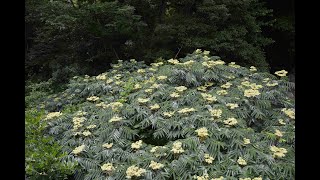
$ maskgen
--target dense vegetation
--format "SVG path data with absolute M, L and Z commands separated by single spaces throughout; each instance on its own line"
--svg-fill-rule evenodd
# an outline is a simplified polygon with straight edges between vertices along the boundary
M 295 102 L 289 95 L 290 91 L 294 89 L 294 83 L 288 81 L 286 70 L 279 71 L 272 75 L 255 67 L 245 68 L 233 62 L 228 63 L 222 60 L 217 56 L 210 56 L 208 51 L 203 51 L 199 49 L 183 58 L 160 60 L 148 66 L 133 59 L 112 64 L 112 69 L 97 76 L 76 76 L 71 79 L 65 91 L 43 96 L 37 95 L 44 98 L 30 98 L 36 106 L 32 107 L 46 110 L 46 116 L 42 117 L 40 122 L 45 124 L 44 134 L 52 136 L 61 148 L 61 158 L 60 163 L 65 164 L 75 165 L 74 179 L 165 179 L 230 180 L 250 180 L 295 179 L 295 160 L 294 156 L 295 148 Z

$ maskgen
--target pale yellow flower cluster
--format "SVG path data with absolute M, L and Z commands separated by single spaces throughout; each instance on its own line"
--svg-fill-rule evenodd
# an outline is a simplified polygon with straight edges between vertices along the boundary
M 247 97 L 254 97 L 260 95 L 260 94 L 259 90 L 252 89 L 248 89 L 244 91 L 244 96 Z
M 280 70 L 282 71 L 277 71 L 273 74 L 277 74 L 275 75 L 282 77 L 286 76 L 286 75 L 288 72 L 284 70 Z
M 103 103 L 105 102 L 101 102 L 95 105 L 98 107 L 104 108 L 104 109 L 108 107 L 107 104 Z
M 114 79 L 118 80 L 121 79 L 122 75 L 120 74 L 118 74 L 114 76 Z
M 137 72 L 140 73 L 145 73 L 145 69 L 138 69 Z
M 179 141 L 177 141 L 173 143 L 173 149 L 172 147 L 171 151 L 176 154 L 183 153 L 184 151 L 184 149 L 182 147 L 182 143 Z
M 82 122 L 83 123 L 86 119 L 85 117 L 73 117 L 73 125 L 74 123 L 73 128 L 74 132 L 75 131 L 79 128 L 83 126 Z
M 153 152 L 155 156 L 158 157 L 162 154 L 159 153 L 156 153 L 158 149 L 163 148 L 161 149 L 165 149 L 168 147 L 162 146 L 154 146 L 156 147 L 152 147 L 150 151 L 152 154 Z M 167 153 L 163 153 L 163 155 L 167 155 Z
M 153 89 L 146 89 L 145 92 L 148 93 L 152 93 Z
M 157 104 L 155 104 L 150 106 L 149 106 L 151 110 L 156 110 L 160 108 L 161 107 Z
M 241 157 L 239 157 L 237 161 L 239 163 L 237 164 L 243 165 L 247 165 L 247 162 Z
M 269 82 L 265 85 L 271 87 L 278 85 L 278 83 L 277 82 L 271 83 Z
M 202 65 L 206 67 L 211 68 L 217 65 L 221 65 L 225 64 L 225 62 L 221 60 L 216 60 L 218 61 L 208 61 L 202 62 Z
M 138 83 L 136 84 L 135 84 L 133 89 L 136 90 L 142 88 L 142 86 Z
M 197 54 L 203 53 L 202 52 L 202 50 L 201 49 L 197 49 L 193 52 Z
M 154 72 L 158 70 L 155 68 L 149 68 L 149 70 Z
M 130 62 L 134 63 L 138 62 L 134 59 L 130 59 Z
M 92 102 L 99 100 L 99 97 L 95 96 L 90 96 L 92 97 L 88 97 L 87 100 L 90 101 L 94 101 Z
M 109 103 L 107 106 L 107 107 L 111 107 L 113 111 L 114 110 L 117 110 L 122 107 L 123 107 L 123 104 L 120 102 L 111 102 L 113 103 Z
M 131 148 L 134 149 L 140 149 L 140 148 L 142 145 L 142 140 L 138 140 L 140 141 L 136 141 L 136 142 L 131 144 Z
M 126 174 L 127 175 L 126 178 L 131 179 L 134 175 L 135 177 L 139 177 L 143 174 L 146 173 L 146 170 L 142 168 L 136 167 L 138 166 L 132 165 L 134 166 L 131 166 L 127 169 Z
M 228 103 L 225 105 L 231 109 L 234 109 L 240 106 L 237 105 L 239 104 L 233 103 Z
M 220 86 L 222 88 L 223 88 L 227 89 L 231 87 L 232 83 L 228 82 L 227 83 Z
M 179 92 L 183 92 L 183 91 L 187 90 L 187 87 L 183 86 L 177 86 L 179 87 L 175 87 L 175 90 Z
M 110 124 L 112 122 L 118 122 L 122 120 L 124 118 L 120 117 L 117 117 L 119 116 L 115 115 L 109 120 Z
M 101 74 L 95 77 L 97 78 L 95 79 L 100 80 L 106 80 L 107 76 L 106 78 L 106 74 Z
M 210 110 L 210 112 L 211 116 L 218 118 L 220 118 L 222 114 L 222 110 L 220 109 L 214 109 Z
M 236 77 L 232 75 L 225 77 L 229 79 L 234 79 Z
M 116 81 L 115 84 L 117 85 L 119 85 L 125 82 L 122 81 Z
M 206 88 L 208 87 L 204 86 L 201 86 L 197 87 L 197 90 L 205 92 L 207 89 Z
M 208 174 L 204 174 L 203 176 L 195 176 L 195 179 L 200 180 L 209 180 L 209 178 Z
M 218 95 L 227 95 L 229 93 L 225 90 L 220 90 L 216 92 Z
M 79 111 L 77 111 L 75 115 L 78 116 L 83 116 L 87 114 L 87 112 Z
M 113 145 L 113 143 L 106 143 L 101 146 L 108 149 L 111 148 Z
M 105 82 L 108 84 L 112 83 L 113 81 L 113 79 L 109 79 Z
M 104 163 L 102 167 L 101 165 L 101 170 L 104 171 L 110 172 L 114 170 L 115 170 L 115 169 L 112 164 L 113 163 L 106 163 L 105 165 Z
M 60 116 L 63 114 L 60 112 L 51 112 L 50 114 L 49 112 L 44 120 L 47 120 L 55 118 Z
M 206 100 L 209 102 L 213 102 L 218 100 L 217 99 L 214 95 L 213 97 L 211 94 L 204 93 L 201 93 L 201 96 Z
M 295 111 L 292 109 L 283 108 L 281 111 L 283 112 L 288 116 L 293 119 L 295 119 Z
M 164 165 L 160 163 L 154 162 L 156 161 L 151 161 L 151 164 L 148 166 L 154 170 L 160 169 L 164 167 Z
M 271 79 L 269 78 L 264 78 L 262 82 L 266 83 L 267 82 Z
M 282 125 L 286 125 L 286 124 L 283 119 L 279 119 L 278 122 Z
M 88 131 L 84 131 L 82 134 L 85 136 L 90 136 L 92 133 L 91 132 L 87 130 Z
M 77 155 L 83 151 L 85 149 L 85 145 L 82 145 L 77 147 L 71 152 L 76 155 Z
M 196 109 L 192 108 L 184 108 L 180 110 L 179 109 L 178 113 L 183 113 L 183 114 L 196 111 Z
M 173 98 L 180 97 L 180 94 L 176 92 L 174 92 L 170 94 L 171 95 L 169 96 Z
M 214 84 L 211 82 L 206 82 L 204 86 L 206 87 L 210 87 Z
M 250 69 L 251 72 L 256 72 L 257 70 L 257 68 L 253 66 L 251 66 Z
M 239 178 L 239 180 L 262 180 L 262 177 L 257 177 L 253 178 L 252 179 L 250 178 Z
M 224 125 L 230 125 L 230 126 L 234 125 L 238 123 L 236 119 L 234 118 L 227 118 L 229 119 L 222 121 L 226 124 Z
M 236 63 L 234 62 L 230 62 L 228 65 L 228 66 L 236 68 L 240 68 L 240 65 L 236 65 Z
M 205 55 L 209 55 L 210 53 L 210 51 L 204 50 L 203 53 Z
M 151 63 L 151 66 L 156 67 L 161 66 L 159 65 L 163 65 L 163 62 L 160 62 L 156 63 Z
M 145 103 L 149 101 L 151 99 L 147 98 L 138 98 L 138 102 L 141 103 Z
M 242 142 L 246 145 L 251 143 L 250 140 L 251 139 L 243 138 L 243 139 L 244 142 Z
M 284 157 L 287 152 L 288 151 L 284 148 L 279 148 L 275 146 L 271 146 L 270 149 L 273 153 L 273 157 L 275 158 L 280 157 L 278 158 Z
M 282 137 L 283 136 L 282 132 L 277 129 L 276 129 L 274 134 L 279 137 Z
M 199 137 L 204 138 L 208 136 L 208 134 L 209 136 L 208 131 L 206 127 L 201 127 L 203 128 L 200 128 L 194 131 L 198 134 Z
M 183 63 L 179 63 L 182 65 L 186 65 L 187 66 L 191 65 L 196 61 L 192 60 L 190 60 Z
M 179 61 L 176 59 L 168 59 L 170 60 L 166 60 L 170 63 L 175 64 L 179 64 Z
M 160 87 L 161 84 L 154 83 L 152 86 L 150 86 L 151 89 L 155 89 Z
M 209 155 L 210 154 L 205 154 L 204 157 L 205 158 L 205 162 L 209 163 L 207 164 L 212 164 L 212 163 L 214 159 L 214 158 Z
M 157 79 L 159 80 L 163 80 L 167 79 L 167 76 L 158 76 Z
M 175 112 L 173 111 L 169 111 L 171 112 L 163 112 L 163 115 L 166 117 L 172 117 L 173 116 Z
M 223 180 L 224 178 L 225 177 L 221 176 L 218 178 L 213 178 L 210 180 Z

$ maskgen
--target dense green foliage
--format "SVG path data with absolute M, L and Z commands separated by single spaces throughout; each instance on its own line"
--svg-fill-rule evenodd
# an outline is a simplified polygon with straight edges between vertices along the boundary
M 269 38 L 262 36 L 261 28 L 270 24 L 268 18 L 271 11 L 266 9 L 261 1 L 255 0 L 236 1 L 226 0 L 202 0 L 198 1 L 192 0 L 175 1 L 171 0 L 121 0 L 117 1 L 105 0 L 96 1 L 80 0 L 75 1 L 57 0 L 26 0 L 26 78 L 35 77 L 45 80 L 51 78 L 56 85 L 67 82 L 68 78 L 74 75 L 83 74 L 96 75 L 106 70 L 111 62 L 120 59 L 132 59 L 143 60 L 149 63 L 160 56 L 166 59 L 177 57 L 183 57 L 189 52 L 193 51 L 197 48 L 203 48 L 209 50 L 214 54 L 218 54 L 228 62 L 235 61 L 242 65 L 254 65 L 263 70 L 268 70 L 263 48 L 272 42 Z
M 62 160 L 68 154 L 61 151 L 61 146 L 51 137 L 46 135 L 45 136 L 43 132 L 47 124 L 40 121 L 43 117 L 44 113 L 34 110 L 28 110 L 25 114 L 25 133 L 26 137 L 25 142 L 25 168 L 27 177 L 31 180 L 48 179 L 56 180 L 57 179 L 64 179 L 69 175 L 73 173 L 76 162 L 68 162 Z
M 64 159 L 68 162 L 76 162 L 80 165 L 75 173 L 75 179 L 115 179 L 119 180 L 128 178 L 139 179 L 198 179 L 206 180 L 216 178 L 220 180 L 236 180 L 246 178 L 256 180 L 291 179 L 295 178 L 295 133 L 294 99 L 288 98 L 288 92 L 294 88 L 294 83 L 288 82 L 285 72 L 277 72 L 278 76 L 257 70 L 253 66 L 249 69 L 233 63 L 226 63 L 216 56 L 210 56 L 208 51 L 197 50 L 193 53 L 179 59 L 161 60 L 148 66 L 134 60 L 119 62 L 112 65 L 113 69 L 98 76 L 76 76 L 71 79 L 67 89 L 63 92 L 49 96 L 40 106 L 44 106 L 48 114 L 42 121 L 48 125 L 45 132 L 55 137 L 56 141 L 62 146 L 62 151 L 68 154 Z

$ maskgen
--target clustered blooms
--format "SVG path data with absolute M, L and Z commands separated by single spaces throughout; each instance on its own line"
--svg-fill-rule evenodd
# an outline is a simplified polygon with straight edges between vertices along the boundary
M 85 136 L 90 136 L 92 133 L 89 131 L 84 131 L 82 134 Z
M 154 90 L 152 89 L 146 89 L 145 91 L 146 93 L 150 93 Z
M 147 98 L 138 98 L 138 102 L 141 103 L 145 103 L 149 101 L 151 99 Z
M 277 129 L 276 129 L 274 134 L 279 137 L 282 137 L 283 136 L 282 132 Z
M 246 145 L 251 143 L 250 140 L 251 139 L 243 138 L 244 144 Z
M 288 116 L 293 119 L 295 119 L 295 113 L 293 109 L 282 108 L 284 109 L 280 110 L 283 112 Z
M 101 102 L 95 105 L 98 107 L 104 108 L 104 109 L 108 107 L 104 102 Z
M 106 143 L 101 146 L 108 149 L 111 148 L 113 145 L 113 143 Z
M 184 108 L 180 110 L 179 109 L 178 113 L 183 113 L 183 114 L 196 111 L 196 109 L 192 108 Z
M 258 71 L 257 70 L 257 68 L 253 66 L 251 66 L 249 70 L 252 72 Z
M 279 119 L 278 121 L 281 125 L 285 125 L 286 124 L 283 119 Z
M 151 164 L 148 166 L 150 167 L 154 170 L 160 169 L 164 167 L 164 165 L 160 163 L 154 162 L 156 161 L 151 161 Z
M 224 178 L 225 177 L 221 176 L 218 178 L 213 178 L 210 180 L 223 180 Z
M 262 177 L 257 177 L 253 178 L 252 179 L 250 178 L 239 178 L 239 180 L 262 180 Z
M 252 89 L 248 89 L 244 91 L 244 96 L 249 97 L 254 97 L 260 95 L 260 94 L 259 90 Z
M 171 112 L 163 112 L 163 115 L 166 117 L 172 117 L 173 116 L 175 112 L 173 111 L 169 111 Z
M 233 103 L 228 103 L 225 105 L 231 109 L 234 109 L 240 106 L 237 105 L 239 104 Z
M 190 65 L 194 63 L 196 61 L 192 60 L 190 60 L 183 63 L 179 63 L 182 65 Z
M 100 99 L 98 98 L 100 97 L 94 96 L 90 96 L 92 97 L 88 97 L 87 100 L 89 101 L 93 101 L 94 102 Z
M 108 84 L 112 83 L 113 81 L 113 79 L 109 79 L 105 82 Z
M 234 118 L 227 118 L 229 119 L 222 121 L 226 124 L 224 125 L 229 125 L 230 126 L 234 125 L 238 123 L 236 119 Z
M 110 122 L 118 122 L 122 120 L 123 118 L 122 117 L 118 117 L 117 115 L 113 116 L 109 121 Z
M 155 104 L 150 106 L 149 106 L 151 110 L 156 110 L 160 108 L 161 107 L 157 104 Z
M 275 158 L 280 157 L 278 158 L 284 157 L 287 152 L 288 151 L 284 148 L 279 148 L 275 146 L 271 146 L 270 149 L 273 153 L 273 157 Z
M 194 131 L 198 134 L 199 137 L 204 138 L 208 136 L 209 135 L 208 132 L 207 128 L 204 127 L 200 128 Z
M 138 166 L 132 165 L 134 166 L 131 166 L 127 169 L 126 174 L 127 174 L 126 178 L 131 179 L 134 175 L 135 177 L 139 177 L 143 174 L 146 173 L 146 170 L 142 168 L 136 167 Z
M 141 88 L 143 87 L 139 84 L 135 84 L 133 89 L 136 90 Z
M 282 77 L 286 76 L 286 75 L 288 72 L 284 70 L 280 70 L 282 71 L 277 71 L 273 74 L 279 75 L 278 76 Z
M 73 129 L 74 131 L 79 130 L 77 129 L 83 126 L 82 122 L 83 123 L 86 119 L 85 117 L 79 117 L 75 116 L 77 117 L 73 117 Z
M 239 157 L 237 161 L 239 163 L 237 164 L 243 165 L 247 165 L 247 162 L 241 157 Z
M 77 155 L 83 151 L 85 149 L 85 145 L 82 145 L 77 147 L 71 152 L 76 155 Z
M 214 159 L 214 158 L 209 155 L 210 154 L 205 154 L 204 157 L 205 158 L 205 162 L 209 163 L 207 164 L 212 164 L 212 163 Z
M 230 62 L 228 65 L 228 66 L 236 68 L 240 68 L 240 65 L 236 65 L 236 63 L 234 62 Z
M 145 70 L 143 69 L 138 69 L 137 72 L 140 73 L 145 73 Z
M 153 154 L 157 157 L 161 156 L 161 154 L 156 152 L 158 151 L 157 150 L 161 148 L 164 149 L 168 148 L 164 146 L 154 146 L 156 147 L 152 147 L 150 151 L 151 153 L 155 153 Z M 167 155 L 167 153 L 163 153 L 163 155 Z
M 220 118 L 222 114 L 222 110 L 220 109 L 214 109 L 210 110 L 210 112 L 211 116 L 218 118 Z
M 90 125 L 85 128 L 89 129 L 93 129 L 97 126 L 95 125 Z
M 142 140 L 138 140 L 140 141 L 136 141 L 136 142 L 131 144 L 131 148 L 134 149 L 140 149 L 140 148 L 142 145 Z
M 209 175 L 207 174 L 202 175 L 204 176 L 195 176 L 195 179 L 200 180 L 209 180 Z
M 110 172 L 114 170 L 115 170 L 115 169 L 112 164 L 113 163 L 106 163 L 105 165 L 104 163 L 102 167 L 101 165 L 101 170 L 104 171 Z
M 222 88 L 223 88 L 227 89 L 231 87 L 232 83 L 228 82 L 227 83 L 220 86 Z
M 175 90 L 179 92 L 183 92 L 183 91 L 187 90 L 187 87 L 183 86 L 177 86 L 179 87 L 175 87 Z
M 220 90 L 216 92 L 218 95 L 227 95 L 229 93 L 225 90 Z
M 106 74 L 101 74 L 95 77 L 97 78 L 95 79 L 100 80 L 106 80 L 107 76 L 106 78 Z
M 182 147 L 182 143 L 179 141 L 175 141 L 173 144 L 173 149 L 172 147 L 171 151 L 176 154 L 183 153 L 184 151 Z
M 61 116 L 63 114 L 60 112 L 52 112 L 48 114 L 47 115 L 45 119 L 46 120 L 53 119 L 53 118 Z
M 277 82 L 271 83 L 269 82 L 265 85 L 271 87 L 278 85 L 278 83 Z
M 201 86 L 197 87 L 197 90 L 205 92 L 207 87 L 205 86 Z
M 225 64 L 225 62 L 221 60 L 216 60 L 218 61 L 206 61 L 201 64 L 206 67 L 211 68 L 217 65 L 221 65 Z
M 217 99 L 214 95 L 213 97 L 211 94 L 204 93 L 201 93 L 201 96 L 206 100 L 209 102 L 213 102 L 218 100 Z
M 168 59 L 170 60 L 166 60 L 170 63 L 175 64 L 179 64 L 179 61 L 176 59 Z
M 167 79 L 167 76 L 158 76 L 157 79 L 159 80 L 163 80 Z
M 107 107 L 111 107 L 113 111 L 114 110 L 117 110 L 122 107 L 123 107 L 123 104 L 120 102 L 114 102 L 107 104 L 106 108 Z

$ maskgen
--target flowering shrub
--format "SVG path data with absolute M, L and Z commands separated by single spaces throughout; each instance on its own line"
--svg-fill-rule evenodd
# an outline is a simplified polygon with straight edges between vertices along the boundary
M 134 60 L 114 64 L 112 69 L 107 72 L 94 77 L 74 77 L 65 92 L 50 97 L 42 104 L 48 112 L 48 117 L 42 119 L 48 123 L 47 132 L 54 137 L 63 147 L 63 151 L 69 154 L 65 160 L 79 163 L 78 169 L 75 173 L 75 179 L 199 179 L 207 180 L 212 179 L 256 179 L 294 179 L 295 175 L 295 133 L 295 125 L 294 100 L 288 97 L 288 92 L 294 89 L 294 83 L 288 82 L 285 71 L 278 72 L 274 75 L 266 73 L 261 73 L 254 67 L 246 68 L 233 63 L 226 63 L 216 56 L 210 56 L 208 51 L 198 50 L 182 59 L 171 59 L 163 62 L 153 63 L 150 67 Z M 79 107 L 73 111 L 63 112 L 65 105 Z

